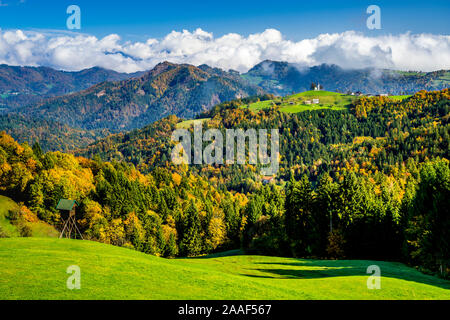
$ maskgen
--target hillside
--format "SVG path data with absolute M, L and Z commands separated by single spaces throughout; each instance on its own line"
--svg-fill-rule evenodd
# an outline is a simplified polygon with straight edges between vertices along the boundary
M 5 109 L 23 106 L 38 102 L 46 98 L 57 96 L 86 89 L 98 83 L 106 81 L 116 81 L 130 78 L 141 75 L 143 73 L 125 74 L 97 67 L 76 72 L 68 72 L 56 70 L 46 67 L 22 67 L 16 66 L 0 65 L 0 110 Z
M 325 109 L 338 110 L 346 110 L 352 103 L 358 99 L 356 96 L 349 95 L 326 91 L 308 91 L 284 97 L 257 102 L 242 106 L 244 108 L 248 108 L 255 111 L 261 110 L 273 107 L 278 107 L 281 112 L 292 113 L 296 113 L 304 111 Z M 318 102 L 314 103 L 317 98 Z
M 321 91 L 307 91 L 283 97 L 277 97 L 273 99 L 264 100 L 242 105 L 241 108 L 247 108 L 253 111 L 257 111 L 272 108 L 278 108 L 280 112 L 289 113 L 295 113 L 307 111 L 321 110 L 325 109 L 332 110 L 348 110 L 360 97 L 353 95 L 351 95 L 334 92 L 319 90 Z M 410 95 L 399 95 L 395 96 L 389 96 L 389 100 L 398 102 L 410 97 Z
M 0 238 L 5 237 L 31 236 L 36 237 L 55 237 L 59 234 L 55 228 L 41 221 L 25 207 L 21 207 L 11 199 L 0 195 Z
M 37 141 L 44 151 L 58 151 L 67 152 L 74 149 L 83 148 L 101 138 L 108 136 L 110 133 L 107 129 L 99 130 L 88 130 L 72 128 L 65 124 L 42 118 L 35 118 L 19 114 L 9 113 L 4 115 L 0 114 L 0 130 L 5 132 L 21 143 L 26 142 L 31 146 Z
M 199 67 L 188 65 L 179 65 L 165 62 L 157 65 L 154 69 L 137 78 L 116 82 L 104 82 L 81 92 L 52 99 L 33 106 L 16 110 L 24 114 L 36 117 L 43 117 L 67 124 L 73 127 L 88 129 L 100 129 L 105 128 L 115 131 L 122 131 L 141 127 L 169 115 L 176 115 L 182 117 L 191 117 L 210 108 L 219 103 L 238 98 L 260 94 L 263 90 L 249 84 L 238 75 L 203 65 Z
M 418 91 L 423 90 L 441 90 L 450 86 L 450 71 L 444 70 L 426 73 L 424 72 L 405 72 L 392 70 L 376 69 L 371 68 L 347 70 L 335 65 L 322 65 L 311 67 L 302 67 L 286 62 L 280 62 L 267 60 L 260 63 L 241 76 L 253 84 L 261 87 L 267 92 L 281 96 L 303 91 L 309 90 L 312 83 L 320 83 L 326 90 L 333 91 L 337 91 L 345 93 L 349 91 L 355 92 L 360 91 L 364 93 L 377 94 L 387 93 L 396 95 L 401 94 L 413 94 Z
M 424 113 L 415 113 L 415 108 L 419 109 L 429 106 L 421 92 L 413 96 L 403 96 L 363 98 L 327 91 L 309 91 L 281 98 L 270 96 L 256 98 L 240 99 L 218 105 L 211 110 L 198 116 L 204 125 L 222 130 L 234 128 L 279 128 L 281 135 L 281 169 L 279 175 L 287 180 L 292 169 L 300 175 L 306 172 L 315 180 L 325 172 L 342 170 L 350 158 L 362 165 L 370 159 L 376 163 L 370 171 L 385 170 L 396 161 L 400 164 L 411 158 L 424 159 L 433 155 L 447 156 L 448 141 L 432 139 L 423 141 L 419 136 L 432 134 L 428 127 L 435 125 L 433 119 L 437 120 L 438 128 L 444 135 L 448 128 L 446 114 L 448 90 L 428 94 L 436 107 L 424 109 Z M 144 171 L 164 165 L 170 158 L 170 135 L 174 128 L 189 128 L 196 121 L 170 117 L 156 122 L 143 128 L 126 133 L 116 134 L 100 140 L 87 147 L 76 150 L 75 154 L 88 157 L 98 155 L 105 160 L 124 160 L 133 163 Z M 259 176 L 254 174 L 236 177 L 235 183 L 228 184 L 237 173 L 230 174 L 228 167 L 221 168 L 222 175 L 217 176 L 216 170 L 191 165 L 191 170 L 199 170 L 210 178 L 214 177 L 222 183 L 239 191 L 244 184 L 248 186 L 247 177 L 257 183 Z M 391 110 L 385 113 L 377 109 L 366 113 L 367 119 L 361 117 L 356 111 L 355 105 L 371 104 L 384 105 Z M 404 113 L 403 108 L 408 108 L 407 115 L 410 120 L 399 121 L 396 113 Z M 304 101 L 319 98 L 320 104 L 305 105 Z M 399 140 L 397 136 L 400 132 L 412 132 Z M 371 148 L 382 150 L 384 148 L 383 152 L 370 152 Z M 241 173 L 247 168 L 233 168 Z M 388 166 L 383 159 L 392 159 Z M 421 152 L 416 151 L 426 142 Z M 360 146 L 365 149 L 361 154 Z M 289 143 L 296 140 L 295 144 Z
M 302 68 L 285 62 L 263 61 L 245 74 L 213 68 L 203 65 L 197 67 L 185 64 L 161 63 L 149 72 L 129 75 L 115 73 L 99 68 L 95 68 L 75 73 L 64 73 L 46 68 L 18 69 L 14 67 L 3 66 L 3 81 L 0 77 L 0 92 L 5 110 L 17 112 L 23 115 L 51 120 L 83 130 L 106 129 L 117 132 L 140 128 L 164 117 L 174 115 L 183 118 L 192 118 L 198 114 L 209 110 L 215 105 L 238 98 L 261 95 L 265 92 L 282 96 L 309 90 L 312 82 L 319 83 L 328 91 L 351 92 L 361 91 L 365 93 L 375 94 L 388 93 L 394 95 L 413 94 L 420 90 L 439 90 L 448 87 L 450 83 L 450 72 L 445 70 L 427 73 L 369 69 L 346 70 L 334 65 L 324 65 L 308 68 Z M 284 106 L 283 111 L 294 113 L 311 108 L 303 106 L 297 106 L 293 105 Z M 350 103 L 353 99 L 349 96 L 345 103 Z M 338 103 L 336 110 L 345 105 Z M 326 103 L 318 108 L 330 107 Z
M 39 149 L 19 144 L 8 135 L 0 133 L 0 193 L 8 195 L 17 202 L 21 201 L 43 220 L 57 227 L 60 215 L 55 208 L 60 198 L 79 199 L 80 229 L 86 239 L 117 245 L 164 257 L 191 257 L 225 250 L 243 248 L 246 252 L 270 255 L 351 259 L 400 260 L 443 276 L 449 275 L 448 264 L 441 257 L 448 256 L 448 233 L 450 229 L 448 216 L 450 171 L 448 158 L 449 126 L 448 121 L 449 93 L 447 89 L 433 92 L 422 91 L 406 99 L 397 101 L 386 97 L 360 98 L 346 110 L 316 110 L 293 113 L 280 112 L 277 107 L 255 111 L 241 106 L 257 102 L 257 98 L 241 99 L 221 104 L 202 115 L 204 125 L 224 131 L 230 128 L 278 128 L 280 133 L 280 156 L 279 170 L 272 184 L 265 184 L 259 171 L 260 165 L 204 165 L 176 166 L 170 160 L 172 145 L 169 138 L 175 128 L 191 125 L 173 115 L 141 129 L 108 137 L 77 153 L 90 159 L 59 152 L 41 153 Z
M 87 241 L 30 239 L 0 239 L 0 299 L 43 299 L 62 300 L 81 299 L 178 299 L 182 300 L 207 299 L 219 300 L 224 299 L 276 299 L 450 299 L 450 282 L 422 274 L 399 263 L 394 263 L 375 261 L 340 261 L 310 260 L 257 256 L 238 256 L 208 257 L 200 259 L 175 259 L 169 260 L 147 255 L 131 250 Z M 381 290 L 368 290 L 366 284 L 368 276 L 366 272 L 367 266 L 376 264 L 381 268 Z M 81 290 L 67 290 L 66 283 L 68 276 L 66 269 L 73 264 L 79 266 L 81 271 Z

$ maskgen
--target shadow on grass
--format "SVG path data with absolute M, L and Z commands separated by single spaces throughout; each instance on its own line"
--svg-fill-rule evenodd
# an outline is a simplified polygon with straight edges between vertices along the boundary
M 239 249 L 234 249 L 236 250 L 232 250 L 221 252 L 215 253 L 201 256 L 186 258 L 187 259 L 207 259 L 224 257 L 231 256 L 243 255 L 244 253 L 243 251 Z M 182 259 L 184 258 L 180 258 L 178 259 Z
M 298 262 L 281 263 L 269 262 L 254 263 L 255 265 L 274 266 L 279 266 L 279 268 L 255 268 L 250 270 L 259 272 L 263 274 L 241 274 L 248 277 L 257 278 L 284 279 L 314 279 L 351 276 L 364 276 L 369 277 L 371 274 L 366 273 L 368 265 L 379 265 L 382 277 L 394 278 L 434 286 L 445 289 L 450 290 L 450 281 L 445 280 L 434 276 L 424 274 L 414 269 L 407 267 L 400 263 L 391 263 L 372 261 L 363 262 L 361 261 L 352 261 L 350 260 L 340 261 L 303 260 Z

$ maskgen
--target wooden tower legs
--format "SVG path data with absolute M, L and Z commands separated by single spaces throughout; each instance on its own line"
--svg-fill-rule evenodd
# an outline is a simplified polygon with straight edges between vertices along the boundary
M 64 226 L 59 238 L 63 238 L 64 236 L 69 239 L 72 238 L 72 231 L 74 234 L 75 240 L 77 237 L 77 235 L 79 235 L 83 241 L 83 237 L 80 231 L 77 226 L 76 221 L 74 216 L 69 216 L 68 219 L 64 221 Z

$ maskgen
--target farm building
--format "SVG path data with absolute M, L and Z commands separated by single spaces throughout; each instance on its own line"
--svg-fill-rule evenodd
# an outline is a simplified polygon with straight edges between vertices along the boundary
M 275 177 L 271 176 L 263 176 L 261 179 L 262 183 L 265 185 L 272 183 L 276 182 L 275 181 Z

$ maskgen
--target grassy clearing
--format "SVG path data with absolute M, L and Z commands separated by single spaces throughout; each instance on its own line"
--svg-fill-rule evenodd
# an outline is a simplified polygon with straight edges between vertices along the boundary
M 20 233 L 19 229 L 15 224 L 14 226 L 8 218 L 9 210 L 19 210 L 19 205 L 9 198 L 0 195 L 0 228 L 6 236 L 11 237 L 19 237 Z M 59 233 L 55 228 L 41 221 L 35 222 L 25 222 L 31 229 L 33 237 L 57 237 Z
M 8 236 L 11 237 L 15 237 L 20 236 L 19 232 L 15 226 L 11 224 L 9 219 L 7 217 L 10 209 L 11 210 L 18 209 L 18 205 L 12 200 L 6 197 L 0 195 L 0 227 L 3 232 Z
M 345 110 L 357 97 L 333 92 L 323 91 L 308 91 L 293 95 L 275 99 L 273 100 L 261 101 L 243 106 L 245 108 L 249 108 L 256 111 L 278 106 L 280 107 L 280 111 L 288 113 L 296 113 L 311 110 L 329 109 L 338 110 Z M 312 102 L 313 99 L 319 99 L 319 104 L 308 104 L 307 101 Z
M 412 96 L 413 95 L 398 95 L 394 96 L 389 96 L 390 99 L 396 101 L 401 101 L 408 98 Z
M 297 113 L 306 111 L 326 109 L 339 110 L 347 110 L 348 108 L 359 97 L 334 92 L 324 91 L 309 91 L 271 100 L 255 102 L 249 105 L 244 105 L 243 108 L 249 108 L 252 110 L 257 111 L 273 107 L 280 106 L 280 111 L 288 113 Z M 397 95 L 388 97 L 394 101 L 400 101 L 411 97 L 411 95 Z M 313 102 L 313 99 L 319 99 L 319 104 L 307 104 L 307 101 Z
M 189 120 L 183 121 L 179 123 L 176 125 L 177 129 L 188 129 L 196 124 L 200 124 L 206 122 L 210 120 L 210 118 L 205 118 L 203 119 L 199 119 Z
M 240 252 L 231 252 L 231 256 L 214 255 L 202 258 L 169 260 L 147 255 L 131 250 L 93 242 L 61 239 L 18 238 L 0 239 L 0 299 L 219 299 L 435 299 L 450 299 L 450 282 L 426 275 L 399 263 L 364 261 L 329 261 L 257 256 L 236 255 Z M 366 270 L 368 266 L 374 264 L 380 266 L 382 275 L 381 282 L 381 290 L 368 290 L 366 284 L 368 276 Z M 81 290 L 70 291 L 66 287 L 67 278 L 66 269 L 72 265 L 78 265 L 81 269 Z

